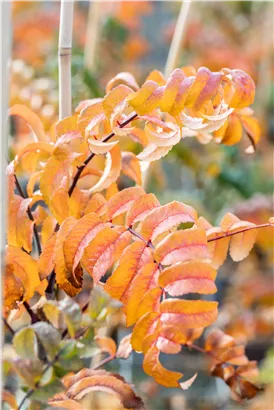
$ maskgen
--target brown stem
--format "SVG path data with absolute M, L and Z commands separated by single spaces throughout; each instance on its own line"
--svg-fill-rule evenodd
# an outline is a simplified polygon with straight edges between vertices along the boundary
M 32 310 L 29 304 L 25 301 L 24 303 L 23 301 L 23 304 L 29 315 L 30 315 L 32 324 L 33 324 L 39 321 L 38 317 L 37 316 Z
M 36 224 L 34 222 L 33 229 L 34 235 L 39 255 L 41 254 L 42 250 L 38 232 Z M 14 174 L 15 183 L 19 193 L 21 197 L 25 199 L 26 197 L 18 180 L 17 176 Z M 32 213 L 29 207 L 28 206 L 27 212 L 28 216 L 31 221 L 34 221 L 34 218 Z
M 274 225 L 270 223 L 265 223 L 267 224 L 263 224 L 246 228 L 243 229 L 236 232 L 233 232 L 229 233 L 229 232 L 217 237 L 209 239 L 208 240 L 207 242 L 211 242 L 222 239 L 228 237 L 236 235 L 250 230 L 263 228 L 267 227 L 274 226 Z
M 113 355 L 109 356 L 101 361 L 93 367 L 92 366 L 92 370 L 96 370 L 98 369 L 104 365 L 110 362 L 116 358 L 116 355 Z
M 79 167 L 73 179 L 72 185 L 71 186 L 68 192 L 69 196 L 71 196 L 82 173 L 85 168 L 92 159 L 96 154 L 92 153 L 91 153 L 86 160 L 85 160 L 83 165 Z M 138 114 L 136 113 L 134 113 L 124 121 L 118 125 L 120 126 L 118 127 L 122 128 L 124 127 L 132 121 L 137 118 Z M 103 139 L 102 142 L 106 142 L 112 138 L 116 134 L 113 132 L 111 132 L 108 136 Z

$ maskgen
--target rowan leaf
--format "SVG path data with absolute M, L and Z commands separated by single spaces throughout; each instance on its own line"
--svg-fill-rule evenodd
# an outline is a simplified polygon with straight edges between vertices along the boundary
M 35 333 L 33 329 L 29 327 L 24 327 L 26 328 L 21 329 L 17 332 L 13 338 L 13 346 L 16 352 L 21 358 L 26 359 L 32 359 L 37 358 L 38 350 L 38 346 L 37 339 Z
M 161 297 L 163 293 L 162 289 L 158 286 L 151 289 L 146 292 L 143 297 L 138 308 L 137 317 L 138 320 L 140 318 L 148 312 L 152 312 L 151 311 L 155 312 L 159 311 L 160 301 Z
M 110 90 L 104 98 L 102 103 L 105 114 L 109 119 L 113 113 L 118 106 L 125 101 L 126 97 L 130 95 L 132 93 L 132 89 L 127 86 L 128 85 L 121 84 Z
M 131 73 L 127 72 L 120 72 L 107 83 L 106 90 L 107 93 L 112 89 L 118 85 L 121 84 L 123 84 L 133 89 L 134 90 L 138 90 L 139 87 L 134 77 Z
M 160 306 L 161 317 L 161 321 L 166 324 L 181 326 L 188 328 L 206 327 L 213 323 L 217 318 L 217 309 L 218 303 L 212 301 L 190 300 L 171 299 L 167 299 L 162 302 Z
M 204 259 L 208 258 L 208 251 L 206 235 L 204 230 L 199 229 L 195 228 L 196 229 L 189 229 L 177 231 L 170 234 L 157 245 L 154 252 L 154 256 L 156 260 L 164 265 L 170 265 L 179 262 L 183 262 L 192 259 Z
M 67 272 L 65 261 L 63 249 L 63 244 L 66 237 L 72 227 L 76 224 L 77 220 L 73 217 L 69 217 L 62 223 L 59 230 L 57 234 L 55 250 L 55 256 L 54 260 L 56 276 L 56 281 L 60 288 L 64 290 L 68 295 L 72 297 L 79 293 L 82 287 L 82 275 L 83 273 L 81 267 L 79 266 L 72 275 L 71 271 Z
M 189 379 L 183 382 L 179 383 L 179 384 L 182 389 L 183 390 L 187 390 L 194 382 L 198 374 L 199 373 L 195 373 L 194 376 L 193 376 Z
M 89 213 L 78 220 L 74 226 L 70 230 L 66 236 L 63 245 L 63 249 L 66 267 L 67 271 L 72 271 L 72 276 L 74 271 L 78 265 L 82 257 L 84 250 L 95 236 L 105 227 L 105 223 L 94 213 Z
M 103 370 L 98 370 L 82 369 L 80 372 L 72 376 L 66 378 L 65 384 L 67 388 L 66 395 L 71 399 L 76 400 L 80 400 L 87 394 L 93 391 L 101 391 L 111 393 L 119 398 L 124 408 L 138 410 L 144 410 L 144 405 L 141 399 L 137 397 L 131 387 L 126 382 L 123 377 L 114 373 L 110 373 Z
M 198 71 L 194 82 L 189 89 L 185 104 L 186 107 L 193 107 L 193 105 L 196 110 L 200 110 L 202 106 L 212 98 L 216 93 L 221 82 L 222 78 L 222 73 L 218 72 L 212 72 L 208 69 L 204 67 L 200 67 Z
M 157 279 L 159 272 L 159 268 L 157 263 L 151 263 L 147 262 L 134 277 L 132 281 L 128 286 L 129 287 L 128 292 L 129 297 L 127 299 L 125 308 L 126 314 L 126 321 L 128 327 L 133 324 L 137 321 L 139 314 L 138 309 L 142 300 L 143 300 L 145 294 L 151 289 L 157 285 Z
M 85 409 L 81 404 L 74 400 L 67 397 L 66 394 L 62 393 L 58 393 L 48 400 L 48 404 L 53 407 L 56 407 L 68 410 L 85 410 Z
M 15 115 L 20 117 L 27 122 L 28 125 L 33 132 L 36 140 L 45 140 L 45 136 L 44 127 L 42 122 L 40 119 L 37 114 L 30 110 L 27 106 L 19 104 L 14 104 L 9 110 L 9 115 Z
M 166 86 L 165 86 L 163 95 L 161 100 L 160 105 L 161 110 L 165 112 L 169 112 L 171 109 L 175 101 L 175 99 L 177 95 L 178 89 L 183 80 L 184 80 L 185 76 L 182 70 L 178 68 L 179 69 L 176 69 L 172 72 L 167 80 Z
M 101 230 L 85 249 L 82 259 L 82 263 L 88 273 L 92 276 L 93 279 L 96 284 L 107 271 L 119 258 L 131 239 L 131 234 L 122 227 L 112 228 L 106 227 L 102 230 Z
M 134 327 L 132 334 L 131 341 L 132 347 L 135 351 L 140 352 L 142 351 L 142 347 L 144 338 L 148 335 L 153 333 L 157 324 L 158 320 L 160 316 L 159 312 L 148 312 L 141 318 L 140 318 Z
M 109 153 L 106 154 L 106 162 L 104 171 L 102 176 L 99 180 L 93 187 L 89 189 L 89 192 L 92 193 L 101 191 L 109 187 L 111 184 L 117 180 L 120 174 L 122 166 L 122 160 L 119 146 L 117 144 L 115 147 L 111 149 Z
M 113 195 L 108 202 L 107 206 L 108 208 L 107 214 L 110 221 L 117 216 L 128 211 L 129 208 L 134 201 L 145 193 L 142 187 L 130 187 L 130 188 L 126 188 L 123 190 Z
M 231 75 L 233 83 L 234 91 L 233 98 L 229 101 L 229 105 L 234 108 L 243 108 L 248 106 L 253 103 L 255 94 L 255 86 L 254 82 L 250 76 L 241 70 L 231 70 L 229 74 Z
M 163 157 L 167 155 L 169 151 L 173 148 L 173 145 L 167 146 L 163 146 L 159 147 L 155 144 L 154 144 L 149 143 L 146 147 L 141 153 L 137 155 L 137 158 L 142 161 L 152 162 L 158 160 Z
M 252 229 L 248 230 L 248 228 L 254 228 L 257 226 L 254 224 L 246 221 L 242 221 L 234 215 L 228 212 L 223 218 L 220 224 L 223 231 L 228 234 L 237 233 L 237 234 L 232 236 L 230 242 L 230 255 L 234 261 L 240 261 L 247 257 L 255 242 L 257 233 L 257 229 Z
M 119 344 L 116 355 L 117 358 L 122 359 L 127 359 L 130 355 L 132 351 L 131 340 L 131 334 L 127 335 L 128 336 L 123 337 Z
M 130 284 L 134 278 L 143 267 L 148 263 L 153 261 L 152 255 L 150 250 L 146 246 L 144 242 L 138 240 L 125 248 L 119 262 L 118 266 L 107 281 L 104 290 L 108 293 L 114 298 L 125 302 L 128 300 Z
M 30 219 L 27 213 L 31 201 L 30 197 L 25 199 L 15 194 L 12 201 L 9 205 L 8 212 L 8 227 L 7 236 L 8 244 L 12 246 L 16 246 L 20 248 L 24 248 L 27 252 L 31 252 L 32 248 L 33 232 L 33 228 L 34 222 L 30 220 Z
M 6 252 L 6 265 L 12 267 L 15 276 L 20 279 L 24 287 L 24 294 L 23 301 L 29 300 L 34 294 L 34 293 L 41 283 L 39 277 L 37 263 L 30 255 L 23 251 L 19 248 L 11 246 L 8 246 Z
M 109 355 L 114 357 L 116 354 L 116 349 L 117 351 L 116 344 L 112 338 L 108 337 L 103 337 L 97 336 L 96 335 L 95 340 L 101 351 L 109 354 Z
M 142 174 L 139 160 L 137 159 L 136 155 L 130 152 L 122 152 L 122 173 L 131 179 L 139 185 L 142 185 Z
M 43 248 L 42 252 L 39 258 L 38 263 L 39 275 L 41 280 L 47 278 L 47 277 L 54 269 L 55 263 L 54 265 L 55 251 L 57 233 L 55 232 L 45 244 Z
M 84 213 L 86 214 L 93 213 L 93 212 L 99 215 L 99 216 L 103 215 L 106 211 L 106 206 L 105 206 L 107 202 L 104 196 L 100 193 L 96 193 L 91 197 L 87 203 Z
M 105 142 L 96 139 L 90 138 L 88 140 L 88 144 L 90 151 L 98 155 L 99 154 L 105 154 L 111 150 L 119 141 Z
M 178 387 L 178 381 L 183 375 L 182 373 L 170 371 L 162 366 L 159 360 L 159 350 L 153 345 L 147 352 L 144 358 L 143 367 L 146 373 L 154 378 L 156 382 L 167 387 Z
M 180 202 L 174 201 L 164 206 L 160 206 L 150 212 L 145 218 L 142 223 L 140 232 L 144 239 L 153 241 L 157 236 L 182 223 L 189 222 L 195 223 L 197 219 L 197 214 L 195 210 L 191 207 Z
M 177 296 L 189 293 L 211 294 L 217 291 L 214 281 L 217 273 L 215 269 L 208 263 L 201 261 L 188 261 L 186 262 L 178 263 L 169 267 L 162 271 L 159 277 L 159 285 L 172 296 Z

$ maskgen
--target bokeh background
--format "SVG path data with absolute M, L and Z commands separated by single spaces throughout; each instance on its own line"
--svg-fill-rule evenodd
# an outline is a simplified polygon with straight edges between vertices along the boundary
M 273 188 L 274 98 L 272 37 L 273 33 L 273 3 L 261 1 L 204 1 L 191 3 L 179 59 L 178 66 L 193 65 L 197 70 L 201 65 L 217 71 L 224 67 L 244 69 L 253 78 L 258 89 L 253 109 L 262 126 L 262 138 L 255 155 L 245 154 L 245 140 L 236 146 L 228 147 L 215 144 L 202 145 L 194 139 L 186 139 L 174 148 L 161 162 L 153 163 L 146 179 L 146 190 L 157 194 L 162 204 L 175 199 L 191 204 L 212 223 L 217 223 L 226 211 L 234 212 L 239 218 L 259 224 L 267 221 L 273 212 L 272 192 Z M 224 382 L 207 375 L 208 361 L 197 353 L 182 352 L 180 356 L 163 358 L 163 363 L 174 370 L 184 370 L 186 378 L 199 370 L 195 384 L 186 392 L 162 388 L 143 373 L 141 355 L 134 354 L 126 361 L 116 361 L 108 367 L 119 372 L 130 382 L 134 384 L 146 403 L 148 410 L 270 410 L 274 409 L 273 370 L 274 351 L 272 346 L 273 336 L 273 238 L 271 230 L 260 231 L 255 248 L 247 259 L 237 265 L 229 259 L 219 271 L 217 282 L 218 292 L 216 297 L 220 304 L 218 326 L 241 342 L 247 343 L 247 355 L 252 360 L 259 360 L 261 371 L 260 382 L 264 384 L 266 390 L 251 402 L 238 404 L 230 400 L 230 394 Z M 72 92 L 74 109 L 81 100 L 104 96 L 106 82 L 120 71 L 130 71 L 141 85 L 151 69 L 164 70 L 181 3 L 173 1 L 123 1 L 101 2 L 75 1 L 72 64 Z M 58 115 L 58 36 L 60 3 L 56 1 L 13 1 L 12 6 L 12 55 L 10 93 L 10 105 L 17 103 L 26 104 L 40 116 L 49 132 Z M 24 123 L 14 118 L 12 123 L 10 157 L 14 155 L 16 148 L 26 143 L 28 136 Z M 87 409 L 120 410 L 113 396 L 96 394 L 86 400 Z M 119 341 L 127 332 L 122 315 L 114 311 L 104 332 Z M 16 383 L 7 368 L 6 383 Z M 129 182 L 125 179 L 119 182 L 121 187 L 127 187 Z M 128 149 L 137 150 L 132 144 Z

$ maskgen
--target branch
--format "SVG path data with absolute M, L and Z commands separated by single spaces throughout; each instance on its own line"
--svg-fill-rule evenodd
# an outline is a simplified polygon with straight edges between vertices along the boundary
M 40 255 L 42 251 L 41 245 L 37 228 L 36 224 L 35 224 L 33 215 L 29 207 L 28 206 L 27 212 L 29 219 L 34 222 L 33 229 L 35 239 L 37 247 L 38 253 Z M 14 173 L 15 183 L 19 193 L 22 198 L 26 198 L 26 196 L 23 191 L 21 186 L 16 175 Z
M 82 173 L 85 168 L 92 159 L 96 154 L 92 153 L 91 153 L 87 159 L 85 160 L 83 165 L 79 167 L 78 166 L 78 170 L 75 175 L 71 186 L 68 192 L 69 196 L 71 196 Z M 119 125 L 120 129 L 124 127 L 132 121 L 137 118 L 138 114 L 137 113 L 133 113 L 133 114 L 120 124 Z M 102 142 L 106 142 L 112 138 L 116 134 L 113 132 L 111 132 L 108 136 L 103 139 Z
M 186 24 L 187 17 L 190 9 L 191 1 L 183 1 L 177 21 L 168 56 L 165 68 L 165 76 L 167 76 L 176 68 L 178 61 L 184 36 Z
M 60 19 L 59 38 L 58 60 L 59 72 L 59 119 L 62 119 L 71 115 L 71 56 L 72 38 L 73 16 L 74 1 L 70 1 L 62 0 L 61 3 Z
M 29 304 L 25 301 L 24 303 L 23 301 L 23 304 L 29 315 L 30 315 L 32 324 L 33 324 L 39 321 L 38 317 L 37 316 L 32 310 Z
M 212 242 L 217 240 L 224 239 L 224 238 L 232 236 L 252 230 L 257 229 L 273 226 L 274 226 L 272 223 L 265 223 L 267 224 L 263 224 L 255 226 L 245 228 L 236 232 L 229 232 L 214 238 L 208 239 L 207 242 Z
M 92 370 L 96 370 L 103 366 L 104 365 L 110 362 L 116 358 L 116 355 L 113 355 L 109 356 L 101 361 L 99 363 L 92 367 Z

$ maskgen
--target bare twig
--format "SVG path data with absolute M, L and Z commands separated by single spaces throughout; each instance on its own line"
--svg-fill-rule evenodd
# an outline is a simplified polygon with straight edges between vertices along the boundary
M 91 153 L 87 159 L 85 160 L 83 165 L 79 167 L 78 166 L 78 170 L 75 175 L 71 186 L 68 192 L 69 194 L 69 196 L 71 196 L 83 171 L 85 168 L 95 155 L 94 153 Z M 119 127 L 122 128 L 124 127 L 132 121 L 137 118 L 138 114 L 134 113 L 133 114 L 120 124 Z M 116 134 L 113 132 L 111 132 L 107 137 L 102 140 L 102 142 L 106 142 L 112 138 Z
M 167 76 L 176 68 L 181 50 L 181 47 L 183 42 L 186 25 L 187 17 L 190 9 L 191 1 L 183 1 L 177 21 L 175 29 L 168 56 L 165 68 L 165 75 Z
M 234 232 L 229 232 L 214 238 L 208 239 L 207 242 L 211 242 L 222 239 L 232 236 L 252 230 L 257 229 L 269 227 L 271 226 L 274 227 L 274 225 L 270 223 L 265 223 L 267 224 L 264 224 L 248 227 L 238 231 Z
M 60 19 L 59 40 L 58 65 L 59 65 L 59 119 L 62 119 L 71 115 L 71 56 L 72 38 L 73 16 L 74 1 L 62 0 L 61 3 Z
M 111 355 L 97 363 L 96 365 L 92 367 L 92 370 L 96 370 L 115 359 L 116 357 L 115 355 Z
M 34 222 L 33 229 L 34 235 L 39 255 L 41 254 L 42 250 L 38 232 L 37 229 L 36 225 Z M 14 173 L 15 183 L 19 193 L 22 198 L 26 198 L 26 196 L 23 191 L 21 186 L 16 175 Z M 34 218 L 32 213 L 29 207 L 28 206 L 27 212 L 28 216 L 31 221 L 34 221 Z

